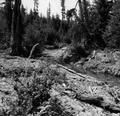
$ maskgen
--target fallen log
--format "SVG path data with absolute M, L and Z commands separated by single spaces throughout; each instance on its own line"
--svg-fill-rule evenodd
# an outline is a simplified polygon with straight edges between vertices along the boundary
M 84 74 L 78 73 L 75 71 L 60 64 L 57 64 L 57 66 L 62 68 L 68 71 L 81 77 L 88 80 L 89 79 L 94 79 L 95 82 L 95 78 L 91 76 L 86 75 Z
M 98 106 L 99 105 L 104 101 L 103 97 L 95 96 L 84 96 L 78 95 L 76 94 L 75 98 L 81 101 L 82 101 L 86 102 L 90 104 L 94 104 Z
M 75 93 L 75 97 L 73 94 L 72 97 L 74 96 L 74 98 L 78 100 L 89 104 L 92 105 L 99 107 L 101 107 L 103 109 L 112 113 L 120 113 L 120 105 L 119 105 L 115 103 L 111 103 L 105 100 L 104 97 L 99 96 L 95 96 L 89 95 L 90 96 L 84 95 L 80 95 L 78 92 L 77 94 L 74 90 L 70 90 L 73 91 Z M 90 78 L 91 82 L 93 79 L 94 82 L 98 82 L 99 84 L 100 81 L 95 80 L 95 78 L 84 74 L 78 73 L 75 71 L 67 67 L 57 63 L 56 66 L 57 68 L 61 68 L 69 72 L 79 76 L 82 78 L 80 79 L 84 79 L 89 80 Z M 65 91 L 61 93 L 63 94 L 67 94 L 67 96 L 71 97 L 71 94 L 70 96 L 68 95 L 69 93 Z

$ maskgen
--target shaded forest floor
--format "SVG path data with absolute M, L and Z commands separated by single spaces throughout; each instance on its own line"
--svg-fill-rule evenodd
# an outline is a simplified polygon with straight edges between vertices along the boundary
M 77 72 L 59 64 L 55 61 L 54 61 L 52 57 L 59 59 L 60 55 L 66 48 L 58 50 L 52 50 L 52 54 L 50 50 L 46 50 L 44 53 L 48 57 L 43 57 L 36 59 L 30 59 L 10 56 L 5 53 L 1 50 L 0 57 L 0 111 L 1 115 L 5 116 L 10 115 L 14 116 L 19 114 L 27 116 L 65 116 L 120 116 L 120 90 L 118 86 L 114 86 L 108 83 L 99 80 L 93 77 L 81 74 Z M 59 53 L 59 58 L 58 56 Z

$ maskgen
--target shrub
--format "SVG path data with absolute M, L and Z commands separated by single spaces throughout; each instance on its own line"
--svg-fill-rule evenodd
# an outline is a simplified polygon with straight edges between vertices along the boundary
M 39 113 L 41 111 L 41 107 L 47 102 L 49 102 L 50 96 L 50 91 L 52 87 L 52 85 L 57 84 L 62 84 L 68 82 L 66 81 L 66 77 L 65 75 L 60 73 L 57 70 L 51 69 L 46 63 L 45 66 L 44 66 L 39 69 L 40 70 L 40 74 L 37 69 L 34 71 L 32 76 L 28 77 L 18 77 L 18 75 L 15 75 L 13 79 L 14 79 L 14 90 L 16 91 L 18 98 L 16 102 L 14 103 L 9 102 L 9 104 L 11 108 L 9 111 L 4 112 L 5 115 L 20 116 L 26 116 L 30 114 L 33 115 L 31 114 Z M 53 108 L 53 102 L 50 102 L 50 104 Z M 47 114 L 50 114 L 50 111 L 47 110 Z M 53 110 L 55 109 L 51 109 L 49 110 Z M 57 106 L 55 107 L 60 107 L 58 106 Z M 58 110 L 57 108 L 56 112 Z M 62 113 L 62 110 L 61 111 Z
M 83 57 L 87 57 L 88 55 L 88 53 L 84 50 L 86 49 L 84 49 L 79 45 L 76 46 L 72 45 L 70 46 L 69 47 L 65 52 L 62 57 L 62 61 L 66 63 L 72 62 L 76 62 L 77 61 L 81 58 Z
M 51 45 L 55 45 L 56 43 L 56 41 L 60 41 L 60 40 L 59 36 L 55 30 L 54 28 L 53 30 L 53 28 L 49 26 L 45 28 L 44 31 L 46 35 L 46 44 Z
M 64 107 L 59 103 L 61 103 L 55 96 L 53 99 L 52 97 L 49 101 L 49 104 L 46 106 L 45 106 L 43 111 L 37 114 L 37 115 L 42 116 L 73 116 L 72 113 L 69 112 L 64 109 L 66 108 L 62 108 Z
M 79 45 L 85 47 L 86 46 L 88 41 L 90 38 L 87 37 L 88 33 L 87 34 L 87 30 L 84 24 L 81 23 L 79 24 L 76 23 L 72 25 L 72 26 L 68 31 L 68 32 L 66 36 L 67 36 L 66 39 L 69 43 L 71 40 L 71 42 L 74 46 L 78 46 Z
M 40 54 L 42 51 L 44 46 L 45 38 L 45 34 L 43 30 L 41 28 L 37 27 L 36 28 L 36 24 L 29 24 L 26 28 L 26 32 L 25 32 L 23 45 L 26 49 L 27 57 L 29 55 L 30 51 L 35 44 L 38 43 L 39 43 L 39 45 L 35 50 L 34 55 Z

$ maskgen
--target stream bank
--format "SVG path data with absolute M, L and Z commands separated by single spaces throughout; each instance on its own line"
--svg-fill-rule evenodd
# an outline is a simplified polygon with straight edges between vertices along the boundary
M 84 58 L 82 58 L 78 61 L 74 63 L 73 62 L 69 62 L 67 65 L 64 61 L 64 57 L 66 59 L 71 57 L 69 47 L 63 47 L 62 49 L 46 50 L 45 51 L 46 56 L 48 57 L 48 56 L 55 60 L 61 64 L 80 73 L 92 76 L 97 79 L 101 81 L 103 81 L 109 83 L 114 86 L 119 86 L 120 88 L 120 51 L 116 50 L 109 50 L 107 49 L 103 51 L 101 50 L 97 50 L 92 52 L 88 57 Z
M 57 116 L 95 116 L 120 116 L 120 90 L 118 86 L 112 86 L 104 81 L 98 80 L 97 78 L 84 74 L 78 73 L 77 71 L 73 70 L 68 66 L 64 66 L 58 63 L 56 58 L 54 60 L 55 55 L 60 54 L 57 50 L 51 51 L 50 50 L 45 56 L 37 59 L 33 59 L 23 58 L 15 56 L 9 56 L 8 54 L 0 53 L 0 89 L 0 95 L 1 93 L 0 100 L 0 115 L 7 116 L 15 116 L 22 112 L 21 116 L 25 115 L 26 116 Z M 54 56 L 48 56 L 52 54 Z

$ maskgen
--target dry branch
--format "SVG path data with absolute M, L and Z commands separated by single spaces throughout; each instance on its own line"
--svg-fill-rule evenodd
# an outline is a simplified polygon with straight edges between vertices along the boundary
M 38 47 L 39 43 L 38 43 L 34 45 L 31 50 L 29 55 L 28 59 L 30 59 L 37 45 Z

